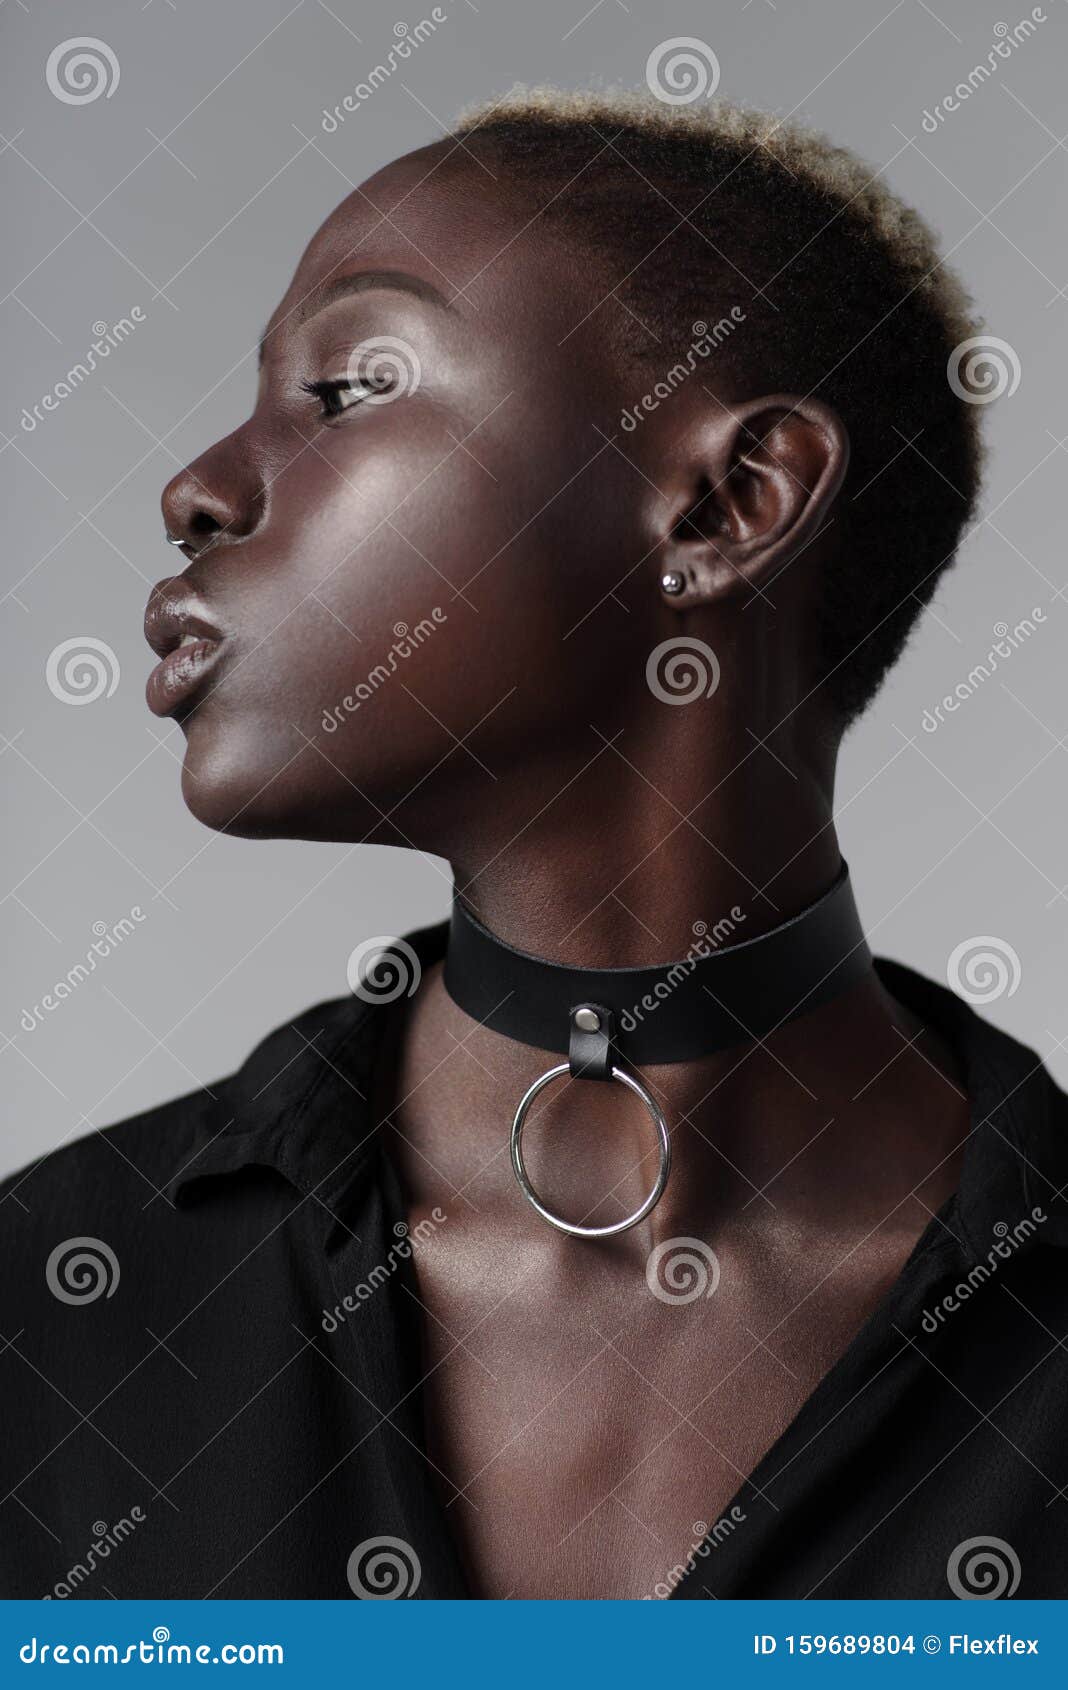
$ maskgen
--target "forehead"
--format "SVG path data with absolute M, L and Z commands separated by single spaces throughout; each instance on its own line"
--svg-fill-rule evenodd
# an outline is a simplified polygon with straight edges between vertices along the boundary
M 610 296 L 616 278 L 579 256 L 568 241 L 560 220 L 543 215 L 535 198 L 520 189 L 498 160 L 480 160 L 448 140 L 403 156 L 367 179 L 339 203 L 308 244 L 286 294 L 272 318 L 269 332 L 299 318 L 305 303 L 349 273 L 367 270 L 403 271 L 437 290 L 455 309 L 489 325 L 504 315 L 513 335 L 528 331 L 577 339 L 597 310 L 619 310 Z

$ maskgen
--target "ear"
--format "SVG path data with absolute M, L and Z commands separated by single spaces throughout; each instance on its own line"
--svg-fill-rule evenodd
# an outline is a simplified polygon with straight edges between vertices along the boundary
M 692 415 L 685 440 L 672 443 L 678 454 L 666 505 L 659 506 L 662 542 L 656 553 L 662 593 L 666 602 L 683 609 L 763 585 L 812 540 L 828 520 L 849 463 L 849 439 L 842 421 L 830 407 L 811 397 L 776 395 Z

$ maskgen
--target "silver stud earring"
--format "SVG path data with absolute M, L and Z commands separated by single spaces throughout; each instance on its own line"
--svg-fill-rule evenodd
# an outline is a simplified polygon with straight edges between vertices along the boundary
M 684 576 L 678 571 L 672 570 L 664 573 L 661 578 L 660 583 L 662 591 L 669 596 L 676 596 L 683 592 L 685 584 Z

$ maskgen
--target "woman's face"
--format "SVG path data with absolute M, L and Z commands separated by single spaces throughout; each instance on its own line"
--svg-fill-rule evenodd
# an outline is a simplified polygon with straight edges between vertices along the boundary
M 500 176 L 444 143 L 396 162 L 344 201 L 314 238 L 268 328 L 253 415 L 169 483 L 162 500 L 167 532 L 183 541 L 190 566 L 155 589 L 146 626 L 158 652 L 173 651 L 148 686 L 153 710 L 178 717 L 187 738 L 182 790 L 192 811 L 207 824 L 241 833 L 407 842 L 447 852 L 457 832 L 491 811 L 502 827 L 522 825 L 539 791 L 554 791 L 617 730 L 629 690 L 644 693 L 644 657 L 658 636 L 655 545 L 664 499 L 612 442 L 622 407 L 635 399 L 608 348 L 636 328 L 609 293 L 614 281 L 563 245 Z

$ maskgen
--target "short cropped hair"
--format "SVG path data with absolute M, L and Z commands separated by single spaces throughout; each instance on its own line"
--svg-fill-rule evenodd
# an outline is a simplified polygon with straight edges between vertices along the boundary
M 467 148 L 492 154 L 565 238 L 601 265 L 610 288 L 634 314 L 632 342 L 622 351 L 647 368 L 670 366 L 694 335 L 694 323 L 715 324 L 733 304 L 738 325 L 711 357 L 752 397 L 775 392 L 817 396 L 837 411 L 851 436 L 851 466 L 836 504 L 820 611 L 816 678 L 836 719 L 846 726 L 868 705 L 953 556 L 978 495 L 981 461 L 977 409 L 948 379 L 950 360 L 979 329 L 960 283 L 941 261 L 930 229 L 855 156 L 802 126 L 723 102 L 668 105 L 653 95 L 521 90 L 463 114 L 452 133 Z

